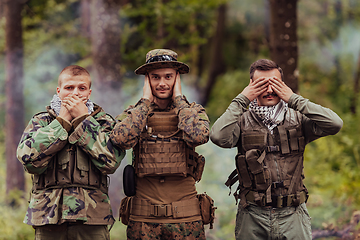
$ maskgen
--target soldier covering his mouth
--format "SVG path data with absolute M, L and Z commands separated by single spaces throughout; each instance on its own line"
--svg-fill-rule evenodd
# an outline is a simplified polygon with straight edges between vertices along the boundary
M 110 239 L 108 226 L 114 223 L 108 192 L 108 174 L 114 173 L 125 155 L 125 151 L 112 144 L 110 140 L 110 133 L 116 121 L 99 106 L 95 104 L 89 99 L 92 91 L 90 75 L 87 70 L 79 66 L 72 65 L 63 69 L 58 78 L 58 87 L 50 105 L 46 108 L 46 112 L 40 112 L 33 117 L 24 131 L 17 150 L 17 157 L 24 166 L 25 170 L 32 174 L 33 184 L 30 202 L 24 222 L 35 227 L 35 239 L 49 240 L 78 239 Z

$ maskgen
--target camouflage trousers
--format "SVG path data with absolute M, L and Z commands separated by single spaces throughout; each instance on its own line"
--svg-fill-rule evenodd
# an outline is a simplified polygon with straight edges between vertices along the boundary
M 60 225 L 47 225 L 43 226 L 35 227 L 35 240 L 110 240 L 110 236 L 108 228 L 106 225 L 95 225 L 73 224 L 69 224 L 65 223 Z
M 171 224 L 165 223 L 150 223 L 130 221 L 127 228 L 127 239 L 130 240 L 156 240 L 154 239 L 161 240 L 206 240 L 205 236 L 204 227 L 202 221 L 198 221 L 181 223 L 175 223 Z

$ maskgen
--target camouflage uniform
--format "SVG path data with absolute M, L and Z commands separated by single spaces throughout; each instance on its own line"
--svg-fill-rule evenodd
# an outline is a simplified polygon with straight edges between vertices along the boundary
M 157 204 L 168 204 L 172 202 L 196 198 L 196 193 L 195 181 L 193 177 L 190 176 L 186 177 L 168 177 L 164 178 L 158 177 L 136 177 L 136 193 L 135 198 L 146 199 L 152 203 Z M 140 235 L 146 239 L 154 238 L 156 235 L 166 237 L 167 235 L 160 229 L 167 229 L 175 234 L 177 231 L 184 235 L 187 232 L 197 233 L 187 237 L 184 236 L 180 239 L 205 239 L 204 230 L 200 216 L 184 217 L 186 218 L 149 217 L 130 215 L 130 222 L 128 226 L 128 239 L 138 239 Z M 177 96 L 173 103 L 172 100 L 164 111 L 168 112 L 174 108 L 179 118 L 178 128 L 182 131 L 184 141 L 192 148 L 207 142 L 209 137 L 209 121 L 204 108 L 198 104 L 189 104 L 184 96 Z M 118 122 L 111 133 L 111 139 L 115 144 L 121 148 L 126 149 L 134 148 L 138 143 L 140 134 L 146 126 L 147 120 L 147 116 L 154 110 L 159 111 L 159 107 L 155 103 L 151 103 L 148 99 L 141 99 L 135 106 L 131 106 L 117 117 Z M 176 235 L 171 235 L 168 239 L 177 239 Z M 143 236 L 148 234 L 148 238 Z
M 82 223 L 86 225 L 112 225 L 114 220 L 107 190 L 107 181 L 103 182 L 103 188 L 76 184 L 76 185 L 69 184 L 65 185 L 59 184 L 59 179 L 56 179 L 53 186 L 43 187 L 38 186 L 35 179 L 40 179 L 50 171 L 50 166 L 64 162 L 74 165 L 76 154 L 81 150 L 90 159 L 88 164 L 104 179 L 107 179 L 107 174 L 114 173 L 119 166 L 121 161 L 125 155 L 125 151 L 113 146 L 109 138 L 110 132 L 115 124 L 114 119 L 105 113 L 101 107 L 95 105 L 93 113 L 84 115 L 75 119 L 70 123 L 60 117 L 57 117 L 55 112 L 49 107 L 47 107 L 47 112 L 42 112 L 35 115 L 31 120 L 24 132 L 17 150 L 17 157 L 22 163 L 26 171 L 33 175 L 33 186 L 30 203 L 24 221 L 24 223 L 34 226 L 41 226 L 54 224 L 59 225 L 63 223 Z M 59 153 L 67 147 L 68 154 L 64 156 L 59 156 Z M 58 175 L 60 170 L 56 170 L 55 179 Z

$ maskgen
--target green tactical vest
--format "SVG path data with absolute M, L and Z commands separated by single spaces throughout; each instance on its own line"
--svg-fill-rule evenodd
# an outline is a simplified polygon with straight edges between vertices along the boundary
M 239 139 L 237 144 L 238 152 L 236 156 L 236 170 L 229 176 L 228 180 L 225 184 L 230 188 L 236 181 L 240 181 L 238 187 L 234 195 L 237 200 L 240 199 L 240 204 L 244 207 L 248 206 L 247 199 L 251 199 L 259 205 L 264 206 L 274 200 L 274 196 L 279 197 L 300 195 L 300 191 L 307 194 L 307 190 L 303 183 L 303 155 L 305 147 L 305 138 L 303 134 L 301 122 L 301 114 L 291 109 L 289 109 L 282 124 L 278 125 L 271 133 L 258 117 L 253 112 L 248 111 L 243 114 L 239 122 L 241 131 Z

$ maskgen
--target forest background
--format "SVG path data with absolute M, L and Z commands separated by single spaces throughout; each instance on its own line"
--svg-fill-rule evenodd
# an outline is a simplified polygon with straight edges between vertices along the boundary
M 305 183 L 310 193 L 307 205 L 312 218 L 313 238 L 341 239 L 355 239 L 358 235 L 360 203 L 360 148 L 359 127 L 360 29 L 360 2 L 356 0 L 142 0 L 0 0 L 0 239 L 34 239 L 34 230 L 22 222 L 27 208 L 32 176 L 25 174 L 14 152 L 21 133 L 32 116 L 48 105 L 56 89 L 58 73 L 67 65 L 77 64 L 89 69 L 93 80 L 92 100 L 101 106 L 114 117 L 130 104 L 134 104 L 142 96 L 143 78 L 135 75 L 132 71 L 145 62 L 145 53 L 154 48 L 171 48 L 178 52 L 180 61 L 188 63 L 191 69 L 190 74 L 181 76 L 183 92 L 190 102 L 195 101 L 204 105 L 212 123 L 224 112 L 231 101 L 249 82 L 248 70 L 251 63 L 260 58 L 269 58 L 277 61 L 286 73 L 285 82 L 296 92 L 316 103 L 334 110 L 344 121 L 344 126 L 339 134 L 320 139 L 308 145 L 305 152 Z M 206 165 L 202 181 L 197 184 L 198 192 L 207 192 L 215 201 L 217 208 L 214 229 L 206 228 L 207 239 L 234 239 L 234 228 L 237 205 L 224 183 L 234 168 L 235 149 L 220 149 L 210 142 L 197 148 L 206 158 Z M 130 160 L 131 151 L 127 155 L 119 169 L 111 178 L 110 196 L 115 216 L 122 196 L 122 169 Z M 111 231 L 111 239 L 125 239 L 125 227 L 118 220 Z

